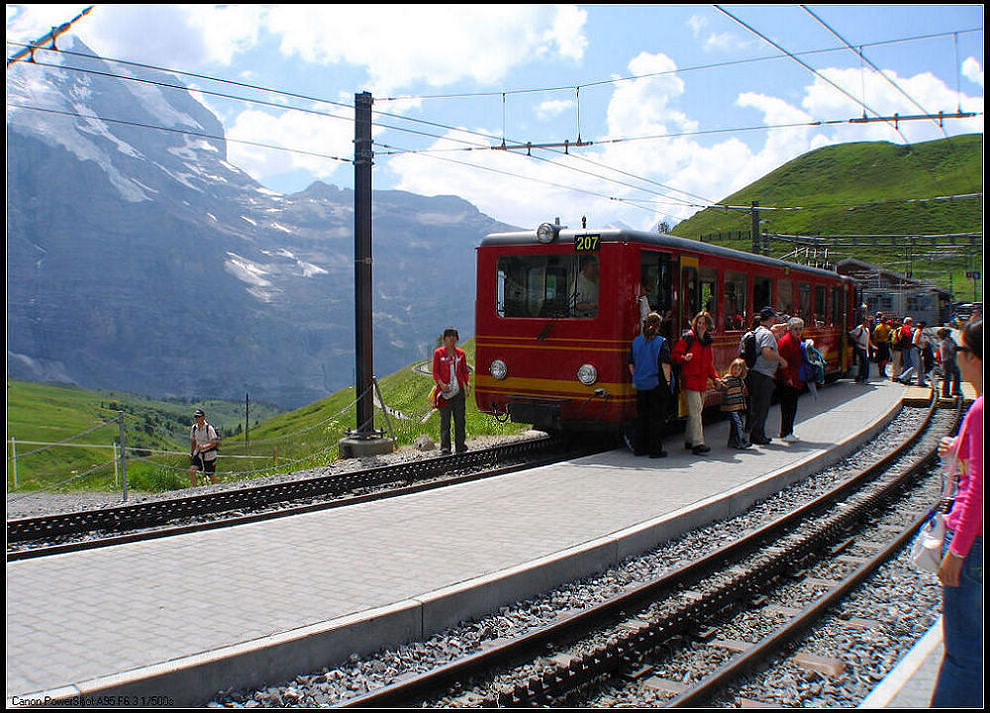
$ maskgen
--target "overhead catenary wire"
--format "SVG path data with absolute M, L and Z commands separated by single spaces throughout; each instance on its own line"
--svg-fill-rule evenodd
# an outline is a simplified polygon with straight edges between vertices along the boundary
M 914 105 L 924 114 L 932 115 L 931 113 L 904 90 L 899 84 L 895 82 L 869 59 L 865 55 L 861 49 L 857 49 L 817 14 L 806 5 L 800 5 L 803 9 L 838 39 L 844 43 L 850 50 L 854 52 L 874 70 L 878 76 L 884 79 Z M 942 131 L 945 136 L 946 133 L 944 127 L 937 120 L 932 119 L 935 123 Z
M 179 90 L 195 92 L 226 99 L 257 103 L 285 110 L 301 111 L 351 121 L 351 116 L 344 116 L 247 97 L 243 97 L 161 81 L 151 80 L 81 68 L 34 62 L 39 65 L 62 69 L 90 72 L 124 80 L 142 81 Z M 151 65 L 120 60 L 107 60 L 93 55 L 52 48 L 51 51 L 99 60 L 117 62 L 146 69 L 183 74 L 194 77 L 291 97 L 302 98 L 315 102 L 326 102 L 334 106 L 352 108 L 347 104 L 289 92 L 283 92 L 264 87 L 212 77 L 207 75 L 181 72 L 155 67 Z M 600 144 L 611 144 L 708 134 L 727 133 L 754 130 L 768 130 L 764 125 L 756 127 L 741 127 L 692 132 L 677 132 L 660 135 L 609 138 L 594 142 Z M 468 144 L 470 149 L 487 150 L 494 148 L 489 144 L 485 145 L 445 135 L 439 135 L 376 122 L 376 126 L 439 140 Z M 441 123 L 375 111 L 379 115 L 472 135 L 489 142 L 498 138 L 490 134 L 453 127 Z M 350 159 L 278 146 L 223 137 L 210 137 L 266 148 L 304 154 L 346 162 Z M 715 201 L 702 199 L 700 203 L 694 203 L 671 196 L 662 196 L 675 203 L 679 203 L 691 207 L 705 207 L 721 205 Z M 788 126 L 813 125 L 818 126 L 850 122 L 854 120 L 828 120 L 777 126 L 769 128 L 784 128 Z M 598 163 L 599 168 L 633 177 L 632 174 Z M 406 150 L 406 153 L 420 153 L 445 149 L 433 149 Z M 650 179 L 640 176 L 633 178 L 649 183 Z M 506 139 L 503 133 L 502 142 L 503 146 Z M 598 176 L 603 180 L 610 180 L 603 176 Z M 679 190 L 666 186 L 668 190 Z M 580 86 L 593 86 L 589 83 Z
M 468 145 L 468 150 L 490 150 L 493 146 L 481 144 L 480 141 L 493 142 L 499 138 L 489 133 L 473 131 L 436 122 L 374 110 L 376 115 L 385 116 L 406 122 L 418 123 L 451 132 L 456 132 L 476 137 L 479 141 L 471 141 L 455 138 L 449 135 L 439 135 L 424 131 L 418 131 L 404 127 L 375 122 L 378 127 L 430 138 L 438 141 L 457 142 Z M 276 95 L 315 102 L 325 102 L 334 106 L 353 109 L 349 104 L 291 92 L 287 92 L 266 87 L 214 77 L 207 75 L 162 68 L 147 64 L 99 57 L 90 54 L 73 52 L 69 50 L 62 50 L 52 47 L 50 51 L 110 62 L 117 62 L 127 65 L 188 76 L 207 81 L 214 81 L 254 90 L 272 93 Z M 237 101 L 254 102 L 284 110 L 301 111 L 351 121 L 351 116 L 342 116 L 320 111 L 277 103 L 253 98 L 236 96 L 219 92 L 213 92 L 203 89 L 168 83 L 109 73 L 101 73 L 107 76 L 127 80 L 146 81 L 166 87 Z M 745 60 L 739 60 L 671 71 L 584 83 L 570 87 L 547 88 L 524 90 L 517 90 L 517 92 L 555 91 L 561 89 L 573 89 L 578 96 L 581 87 L 589 87 L 659 75 L 723 66 L 744 62 L 763 61 L 781 58 L 777 56 Z M 754 130 L 767 130 L 766 125 L 757 127 L 741 127 L 692 132 L 679 132 L 659 135 L 632 137 L 616 137 L 603 139 L 593 142 L 599 144 L 614 144 L 626 142 L 654 140 L 674 137 L 736 132 Z M 340 161 L 351 161 L 340 157 L 314 152 L 309 152 L 257 142 L 252 142 L 224 137 L 210 137 L 224 140 L 294 153 L 300 153 Z M 630 173 L 598 163 L 591 162 L 603 170 L 618 173 L 634 179 L 660 186 L 666 189 L 690 195 L 683 191 L 651 181 L 648 177 L 634 176 Z M 698 207 L 721 206 L 717 202 L 699 198 L 700 202 L 693 203 L 677 197 L 657 194 L 673 203 L 679 203 L 685 206 Z M 825 121 L 814 121 L 803 124 L 791 124 L 788 126 L 811 125 L 821 126 L 852 122 L 855 120 L 827 120 Z M 429 149 L 407 149 L 405 153 L 425 153 L 429 151 L 454 150 L 431 148 Z M 938 33 L 909 39 L 922 39 L 941 36 L 947 33 Z M 57 65 L 46 65 L 51 67 L 74 69 L 78 71 L 96 71 Z M 877 45 L 908 40 L 891 40 L 872 44 Z M 398 101 L 403 97 L 391 97 L 380 101 Z M 809 51 L 808 53 L 837 51 L 834 49 Z M 503 122 L 503 134 L 501 141 L 504 147 L 506 138 Z M 789 56 L 795 58 L 798 53 L 791 53 L 779 48 Z M 498 93 L 504 97 L 513 92 L 506 90 Z M 789 125 L 779 125 L 771 128 L 784 128 Z M 604 180 L 611 180 L 604 176 L 596 176 Z M 478 164 L 465 164 L 476 168 Z M 952 33 L 957 38 L 960 31 Z M 479 92 L 473 96 L 482 96 Z M 856 99 L 847 93 L 850 98 Z M 900 120 L 909 120 L 906 117 Z M 913 119 L 921 117 L 909 117 Z M 969 32 L 974 30 L 963 30 Z
M 262 148 L 321 158 L 346 163 L 353 163 L 352 159 L 300 149 L 296 149 L 265 143 L 227 137 L 192 131 L 188 129 L 178 129 L 139 122 L 85 114 L 50 108 L 36 107 L 8 102 L 7 107 L 53 114 L 128 126 L 172 133 L 199 138 L 212 140 L 225 141 Z
M 599 86 L 603 86 L 661 76 L 682 74 L 690 72 L 733 67 L 741 65 L 781 60 L 781 55 L 769 55 L 758 57 L 724 61 L 660 71 L 564 85 L 471 92 L 399 95 L 376 98 L 380 102 L 422 100 L 443 100 L 500 96 L 505 97 L 525 94 L 567 92 Z M 962 34 L 982 32 L 982 28 L 971 28 L 950 32 L 933 33 L 860 44 L 860 48 L 869 48 L 955 36 Z M 832 47 L 818 49 L 792 52 L 795 57 L 823 54 L 829 54 L 844 51 L 845 47 Z
M 720 6 L 715 4 L 715 8 L 795 61 L 819 78 L 862 107 L 864 112 L 868 111 L 879 117 L 883 116 L 864 102 L 808 64 L 791 52 L 764 34 Z M 909 143 L 895 123 L 891 125 L 905 142 Z

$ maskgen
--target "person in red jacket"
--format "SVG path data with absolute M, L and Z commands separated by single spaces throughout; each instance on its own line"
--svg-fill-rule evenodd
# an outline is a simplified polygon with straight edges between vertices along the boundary
M 793 317 L 787 322 L 787 333 L 779 340 L 778 347 L 779 356 L 786 360 L 786 367 L 779 368 L 777 372 L 778 385 L 778 395 L 781 412 L 780 438 L 789 443 L 797 442 L 799 440 L 793 432 L 799 397 L 804 387 L 804 382 L 799 378 L 800 367 L 802 363 L 802 339 L 804 324 L 801 318 Z
M 456 346 L 459 336 L 457 329 L 447 328 L 443 336 L 444 346 L 437 348 L 434 353 L 432 373 L 437 386 L 437 405 L 441 418 L 441 454 L 449 454 L 451 450 L 450 420 L 452 415 L 454 422 L 454 437 L 456 452 L 461 453 L 466 451 L 465 415 L 466 399 L 469 386 L 469 373 L 465 351 Z
M 704 402 L 704 396 L 710 379 L 718 388 L 722 384 L 713 362 L 711 329 L 715 326 L 712 316 L 707 312 L 700 312 L 692 321 L 692 328 L 678 340 L 671 355 L 672 362 L 681 368 L 681 389 L 684 393 L 688 409 L 688 417 L 685 434 L 685 448 L 692 450 L 695 455 L 707 454 L 711 449 L 705 444 L 702 426 L 702 413 Z

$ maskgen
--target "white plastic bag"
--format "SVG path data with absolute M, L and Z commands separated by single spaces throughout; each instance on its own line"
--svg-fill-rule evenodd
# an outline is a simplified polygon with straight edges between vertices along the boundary
M 921 570 L 934 573 L 938 571 L 943 558 L 943 545 L 945 537 L 945 528 L 944 515 L 937 511 L 932 513 L 925 523 L 921 526 L 912 546 L 911 559 L 914 566 Z

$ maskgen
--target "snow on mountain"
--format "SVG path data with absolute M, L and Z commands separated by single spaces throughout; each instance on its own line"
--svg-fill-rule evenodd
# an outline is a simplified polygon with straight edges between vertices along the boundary
M 93 387 L 124 389 L 153 396 L 252 398 L 295 408 L 353 382 L 353 192 L 319 183 L 290 196 L 266 189 L 227 161 L 221 122 L 190 94 L 176 77 L 138 68 L 127 69 L 72 55 L 62 64 L 97 73 L 31 65 L 8 67 L 7 174 L 8 373 L 12 378 L 58 378 Z M 485 233 L 506 229 L 457 197 L 427 197 L 387 190 L 374 194 L 375 369 L 383 375 L 425 356 L 445 326 L 457 324 L 465 338 L 473 331 L 474 247 Z M 441 252 L 446 258 L 442 269 L 432 257 Z

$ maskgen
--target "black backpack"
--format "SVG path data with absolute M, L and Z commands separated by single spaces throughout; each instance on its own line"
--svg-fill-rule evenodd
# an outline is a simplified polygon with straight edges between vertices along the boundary
M 742 344 L 739 355 L 745 362 L 748 368 L 753 368 L 757 358 L 757 345 L 755 332 L 749 331 L 744 335 Z

